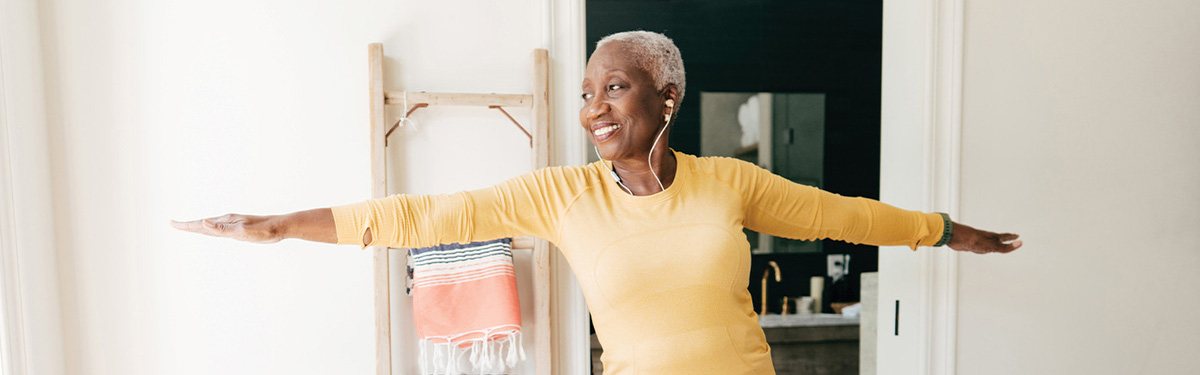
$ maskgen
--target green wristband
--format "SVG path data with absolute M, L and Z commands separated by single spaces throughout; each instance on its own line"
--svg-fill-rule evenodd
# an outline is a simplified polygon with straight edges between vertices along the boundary
M 933 245 L 935 247 L 942 246 L 947 244 L 951 241 L 952 235 L 952 222 L 948 214 L 939 212 L 938 214 L 942 216 L 944 222 L 943 229 L 943 233 L 940 241 Z

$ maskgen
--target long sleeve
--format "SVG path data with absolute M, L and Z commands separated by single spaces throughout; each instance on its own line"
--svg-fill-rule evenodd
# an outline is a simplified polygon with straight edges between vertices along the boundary
M 561 166 L 536 170 L 487 188 L 439 195 L 410 195 L 400 194 L 342 206 L 333 207 L 338 244 L 356 244 L 361 246 L 422 247 L 451 243 L 462 243 L 518 236 L 533 236 L 557 242 L 557 230 L 561 215 L 579 184 L 573 183 Z M 372 228 L 372 243 L 363 244 L 364 232 Z
M 734 180 L 742 194 L 745 214 L 744 226 L 749 229 L 774 236 L 803 240 L 834 239 L 855 243 L 882 246 L 906 245 L 915 251 L 918 246 L 931 246 L 939 241 L 943 233 L 943 219 L 940 214 L 905 210 L 867 198 L 843 196 L 793 182 L 750 163 L 741 162 Z

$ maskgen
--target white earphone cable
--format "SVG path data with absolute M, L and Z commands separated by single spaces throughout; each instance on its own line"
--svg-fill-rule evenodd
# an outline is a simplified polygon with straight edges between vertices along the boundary
M 652 147 L 648 156 L 648 165 L 653 176 L 654 176 L 660 187 L 660 191 L 665 191 L 665 188 L 661 181 L 657 175 L 654 171 L 651 159 L 652 159 L 654 149 L 656 146 L 658 140 L 665 131 L 668 126 L 670 122 L 670 117 L 668 119 L 652 145 Z
M 660 192 L 666 190 L 660 179 L 654 171 L 652 161 L 653 152 L 656 147 L 658 141 L 669 125 L 672 118 L 668 117 L 665 124 L 656 137 L 653 143 L 648 156 L 648 165 L 652 174 L 660 187 Z M 614 180 L 631 195 L 634 195 L 628 187 L 624 185 L 620 178 L 616 173 L 614 168 L 610 165 L 607 167 Z M 593 144 L 593 148 L 598 158 L 604 165 L 604 159 L 599 153 L 597 148 Z
M 608 166 L 607 168 L 615 182 L 627 191 L 630 195 L 634 195 L 628 187 L 624 185 L 619 177 L 611 166 Z M 599 154 L 598 149 L 593 145 L 594 150 L 598 158 L 601 162 L 604 166 L 604 161 L 603 157 Z

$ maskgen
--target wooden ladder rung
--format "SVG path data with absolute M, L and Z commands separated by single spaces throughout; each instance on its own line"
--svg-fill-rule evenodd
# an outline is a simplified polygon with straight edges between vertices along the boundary
M 406 100 L 410 107 L 419 103 L 424 103 L 434 106 L 494 106 L 531 108 L 533 104 L 533 95 L 525 94 L 506 94 L 452 93 L 407 92 L 407 99 L 404 91 L 394 91 L 385 93 L 385 105 L 404 105 Z

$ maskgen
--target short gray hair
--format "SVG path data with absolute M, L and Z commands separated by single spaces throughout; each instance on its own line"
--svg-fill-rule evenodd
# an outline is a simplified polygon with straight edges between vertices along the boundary
M 656 90 L 661 90 L 669 84 L 676 84 L 678 95 L 673 113 L 677 113 L 684 96 L 686 83 L 684 67 L 680 51 L 671 39 L 660 33 L 639 30 L 615 33 L 604 37 L 597 42 L 596 46 L 597 50 L 607 43 L 613 41 L 625 42 L 628 46 L 627 50 L 634 58 L 634 65 L 648 72 L 654 82 Z

